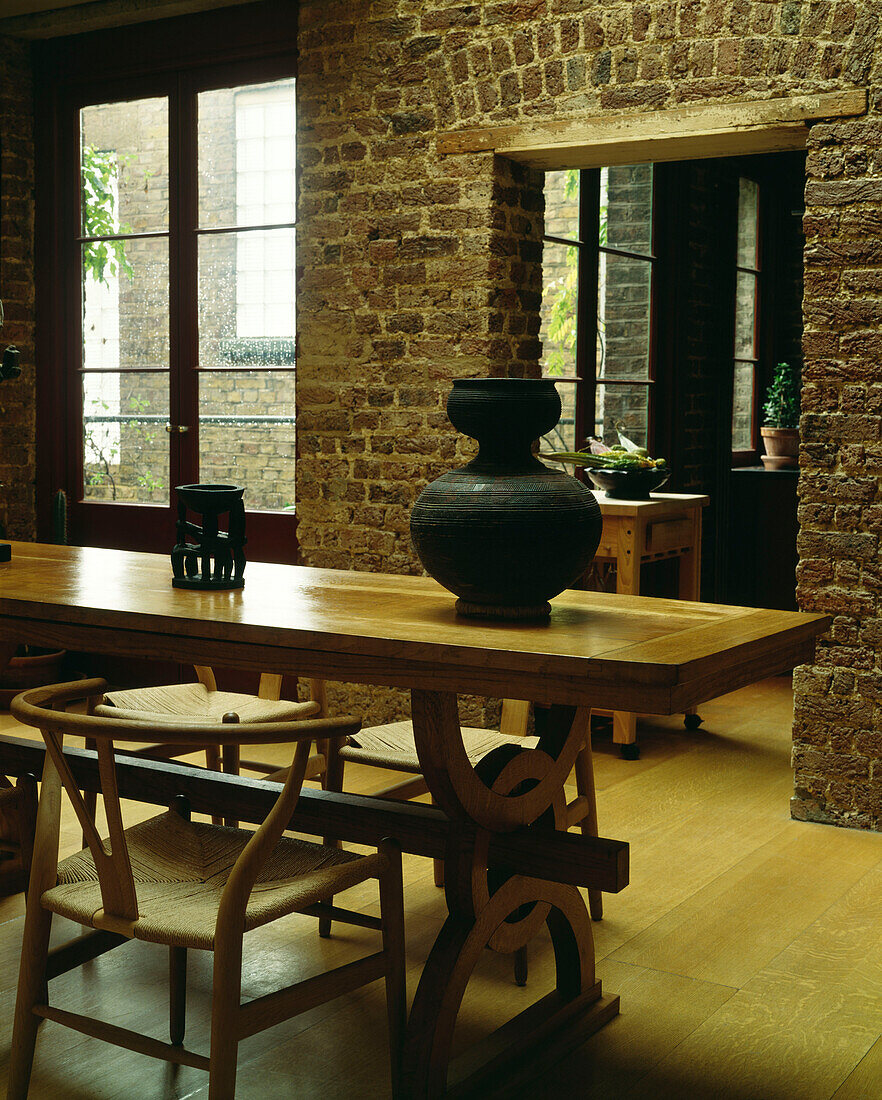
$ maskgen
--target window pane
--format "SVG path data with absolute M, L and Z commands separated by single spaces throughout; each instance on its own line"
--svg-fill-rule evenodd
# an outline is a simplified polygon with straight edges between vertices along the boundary
M 650 163 L 638 165 L 601 168 L 600 190 L 599 244 L 648 256 L 652 254 L 652 227 L 653 167 Z
M 751 364 L 736 363 L 734 375 L 732 430 L 732 450 L 737 451 L 749 451 L 754 449 L 754 429 L 753 420 L 755 367 Z
M 82 232 L 84 236 L 101 236 L 109 234 L 165 231 L 168 226 L 168 105 L 165 97 L 91 106 L 81 110 L 81 162 L 82 184 L 81 198 Z
M 756 324 L 756 300 L 758 281 L 754 274 L 739 271 L 737 275 L 735 333 L 735 358 L 756 358 L 755 348 Z
M 617 430 L 621 430 L 624 435 L 639 446 L 647 447 L 648 424 L 649 387 L 597 383 L 595 417 L 595 435 L 609 445 L 618 442 Z
M 165 237 L 82 245 L 82 319 L 83 343 L 82 364 L 85 369 L 131 370 L 148 367 L 167 369 L 169 360 L 168 244 Z M 107 250 L 96 260 L 95 249 Z
M 281 363 L 292 362 L 295 327 L 295 287 L 294 278 L 295 232 L 292 228 L 280 230 L 214 234 L 199 239 L 199 362 L 202 367 L 213 367 L 228 363 L 267 363 L 267 354 Z
M 248 510 L 293 510 L 295 478 L 295 408 L 293 371 L 224 371 L 200 372 L 199 476 L 202 482 L 234 483 L 245 486 L 244 502 Z
M 580 174 L 578 170 L 545 172 L 545 218 L 544 229 L 545 235 L 572 240 L 579 240 L 579 214 Z
M 758 232 L 759 186 L 752 180 L 741 177 L 739 181 L 737 263 L 739 267 L 757 268 L 758 264 Z
M 645 379 L 649 377 L 651 265 L 646 261 L 601 252 L 599 268 L 597 352 L 597 376 L 620 379 Z
M 295 221 L 295 83 L 292 78 L 272 83 L 203 92 L 198 98 L 199 226 L 266 225 Z
M 540 336 L 543 346 L 540 362 L 543 376 L 550 377 L 575 374 L 576 333 L 578 300 L 578 250 L 577 246 L 556 244 L 545 241 L 543 253 L 543 288 Z
M 107 501 L 167 504 L 169 493 L 168 433 L 164 430 L 168 419 L 168 378 L 164 373 L 144 374 L 128 371 L 87 373 L 82 376 L 83 395 L 84 499 L 90 501 Z
M 581 438 L 577 440 L 575 417 L 575 409 L 577 384 L 573 382 L 557 382 L 556 388 L 561 400 L 562 412 L 557 425 L 541 439 L 541 451 L 575 451 L 582 442 Z

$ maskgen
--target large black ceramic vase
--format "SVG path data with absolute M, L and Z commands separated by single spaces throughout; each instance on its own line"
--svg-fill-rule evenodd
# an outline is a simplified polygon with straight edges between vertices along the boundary
M 552 381 L 509 378 L 455 380 L 447 405 L 448 416 L 455 428 L 479 441 L 479 455 L 465 467 L 444 474 L 425 488 L 412 509 L 411 532 L 414 548 L 428 573 L 459 597 L 455 607 L 460 614 L 506 618 L 542 618 L 551 614 L 548 600 L 575 582 L 587 568 L 599 544 L 603 518 L 592 492 L 572 476 L 546 466 L 532 454 L 532 443 L 555 426 L 562 410 L 559 397 Z

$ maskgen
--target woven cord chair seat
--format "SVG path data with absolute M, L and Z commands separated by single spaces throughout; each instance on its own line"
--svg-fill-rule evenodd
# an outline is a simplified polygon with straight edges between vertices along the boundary
M 235 861 L 253 834 L 247 831 L 187 821 L 170 811 L 125 830 L 140 915 L 131 932 L 138 939 L 189 948 L 212 949 L 220 896 Z M 283 836 L 261 870 L 246 908 L 245 932 L 310 905 L 374 876 L 385 858 L 378 854 L 364 856 Z M 42 906 L 81 924 L 101 928 L 102 899 L 95 864 L 88 849 L 58 863 L 58 885 L 42 893 Z
M 411 722 L 403 721 L 360 730 L 357 735 L 350 736 L 347 744 L 339 750 L 340 759 L 367 765 L 419 774 L 422 770 L 417 755 Z M 537 737 L 505 736 L 494 731 L 476 728 L 462 728 L 463 743 L 471 763 L 475 764 L 490 751 L 503 745 L 513 745 L 524 749 L 537 747 L 538 741 Z
M 241 722 L 302 720 L 318 714 L 321 708 L 319 702 L 264 699 L 242 693 L 210 691 L 200 682 L 114 691 L 105 694 L 105 703 L 97 707 L 95 712 L 98 716 L 143 719 L 149 715 L 161 720 L 162 716 L 185 717 L 208 721 L 220 721 L 227 712 L 236 712 Z

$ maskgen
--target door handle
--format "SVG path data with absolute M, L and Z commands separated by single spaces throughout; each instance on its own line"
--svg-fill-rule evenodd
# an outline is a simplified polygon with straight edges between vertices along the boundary
M 168 423 L 165 426 L 165 430 L 170 434 L 174 433 L 183 434 L 189 432 L 189 426 L 185 425 L 175 425 Z

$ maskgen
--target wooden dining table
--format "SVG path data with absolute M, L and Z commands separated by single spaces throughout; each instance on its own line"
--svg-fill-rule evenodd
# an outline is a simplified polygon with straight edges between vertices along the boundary
M 181 661 L 409 689 L 418 756 L 437 808 L 418 806 L 389 808 L 361 798 L 361 817 L 347 815 L 347 796 L 322 792 L 300 796 L 307 813 L 318 806 L 320 835 L 330 833 L 328 808 L 352 823 L 352 840 L 364 840 L 371 829 L 401 830 L 405 849 L 444 856 L 447 917 L 425 963 L 411 1009 L 404 1059 L 405 1094 L 417 1097 L 439 1096 L 447 1090 L 453 1028 L 471 972 L 486 945 L 511 952 L 526 944 L 546 922 L 554 943 L 556 987 L 511 1021 L 486 1046 L 493 1053 L 467 1085 L 517 1060 L 564 1027 L 584 1038 L 618 1012 L 618 1000 L 596 981 L 591 921 L 579 886 L 617 890 L 627 883 L 627 844 L 564 833 L 564 784 L 587 735 L 589 707 L 670 715 L 814 658 L 815 640 L 831 622 L 826 616 L 569 590 L 554 599 L 549 620 L 535 623 L 457 618 L 453 596 L 429 578 L 248 563 L 244 588 L 227 592 L 173 589 L 170 561 L 162 556 L 101 549 L 14 543 L 11 562 L 0 564 L 0 662 L 21 642 L 87 652 Z M 528 700 L 548 706 L 539 744 L 476 771 L 465 756 L 457 712 L 459 692 Z M 168 765 L 177 782 L 231 792 L 242 820 L 249 820 L 242 792 L 261 783 L 223 776 L 209 781 Z M 0 745 L 0 769 L 27 766 L 26 748 Z M 93 782 L 84 751 L 78 750 L 84 782 Z M 160 790 L 152 778 L 138 789 Z

